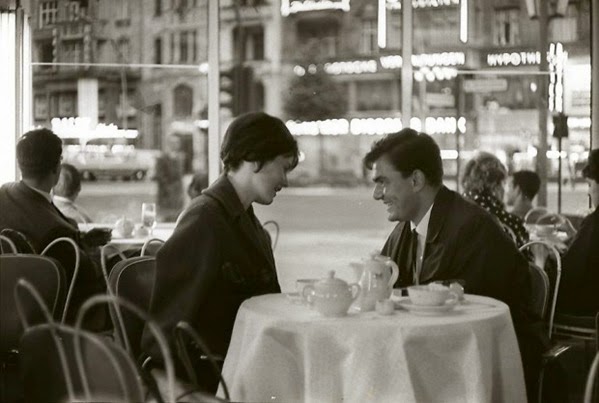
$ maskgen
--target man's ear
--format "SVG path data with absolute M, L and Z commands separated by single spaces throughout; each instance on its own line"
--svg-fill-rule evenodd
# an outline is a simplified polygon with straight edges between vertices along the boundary
M 415 191 L 419 191 L 425 186 L 426 182 L 426 178 L 424 174 L 421 170 L 417 169 L 413 171 L 412 176 L 412 184 L 413 188 Z

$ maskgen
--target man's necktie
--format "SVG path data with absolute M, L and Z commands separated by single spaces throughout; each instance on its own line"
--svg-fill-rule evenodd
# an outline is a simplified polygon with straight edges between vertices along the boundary
M 418 246 L 418 234 L 415 228 L 411 232 L 411 236 L 410 255 L 411 259 L 409 267 L 412 278 L 414 284 L 418 284 L 419 282 L 417 266 L 417 262 L 418 258 L 417 254 Z

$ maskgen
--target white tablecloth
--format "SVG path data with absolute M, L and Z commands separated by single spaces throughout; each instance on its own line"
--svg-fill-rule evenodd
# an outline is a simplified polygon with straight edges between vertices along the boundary
M 374 312 L 350 314 L 342 318 L 325 318 L 306 306 L 292 304 L 282 293 L 250 298 L 239 309 L 231 342 L 223 368 L 223 375 L 228 385 L 232 401 L 289 402 L 472 402 L 526 402 L 525 387 L 519 350 L 508 307 L 503 303 L 489 298 L 467 295 L 466 302 L 450 313 L 432 317 L 417 316 L 409 312 L 397 310 L 390 316 L 381 316 Z

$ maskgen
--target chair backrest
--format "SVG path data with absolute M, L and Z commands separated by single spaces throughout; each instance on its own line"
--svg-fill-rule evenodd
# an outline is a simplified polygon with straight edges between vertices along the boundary
M 4 235 L 0 235 L 0 254 L 7 254 L 9 253 L 14 254 L 18 253 L 18 250 L 16 246 L 12 240 L 8 237 Z
M 524 223 L 527 224 L 536 224 L 538 219 L 549 212 L 546 208 L 542 207 L 536 207 L 534 208 L 533 208 L 527 212 L 524 218 Z
M 272 249 L 275 250 L 278 243 L 279 236 L 280 230 L 279 224 L 274 220 L 269 220 L 263 223 L 263 227 L 267 230 L 270 237 L 271 237 L 271 241 Z M 272 227 L 272 230 L 269 230 L 270 227 Z
M 555 278 L 553 282 L 550 280 L 548 275 L 544 269 L 546 267 L 544 259 L 541 258 L 542 262 L 535 256 L 537 262 L 534 266 L 542 271 L 544 275 L 543 283 L 546 282 L 547 288 L 548 299 L 546 303 L 549 307 L 548 328 L 549 337 L 551 338 L 553 334 L 554 328 L 555 311 L 557 302 L 560 283 L 562 266 L 561 261 L 561 256 L 557 250 L 552 244 L 545 241 L 538 240 L 529 242 L 520 247 L 520 251 L 530 249 L 534 256 L 539 253 L 545 254 L 547 251 L 554 256 L 553 257 L 556 263 L 555 274 Z M 542 317 L 545 318 L 547 306 L 546 304 Z M 541 252 L 537 249 L 541 247 Z M 539 285 L 536 287 L 540 287 L 540 283 L 537 281 Z
M 31 242 L 24 234 L 19 231 L 10 228 L 6 228 L 0 231 L 0 235 L 2 235 L 11 240 L 16 247 L 18 253 L 33 254 L 37 253 Z
M 146 240 L 143 245 L 141 251 L 140 256 L 156 256 L 156 255 L 158 251 L 165 243 L 165 241 L 157 238 L 151 238 L 147 240 Z
M 141 256 L 124 260 L 116 264 L 110 273 L 108 282 L 110 291 L 115 295 L 130 302 L 145 312 L 149 311 L 156 270 L 156 261 L 154 257 L 148 256 Z M 125 333 L 123 336 L 126 340 L 133 355 L 137 357 L 140 352 L 141 339 L 145 323 L 142 319 L 130 312 L 122 312 L 117 308 L 112 308 L 111 313 L 115 325 L 122 321 L 122 325 Z
M 85 401 L 143 401 L 144 394 L 137 368 L 125 351 L 109 339 L 78 329 L 64 325 L 48 323 L 30 327 L 23 335 L 20 346 L 22 371 L 24 383 L 25 402 L 70 401 L 78 400 Z
M 219 379 L 225 395 L 225 399 L 229 402 L 230 398 L 228 387 L 221 373 L 221 369 L 217 361 L 222 362 L 222 357 L 215 357 L 212 353 L 199 334 L 188 322 L 181 321 L 176 325 L 175 332 L 175 339 L 181 360 L 189 378 L 197 387 L 198 383 L 197 375 L 194 371 L 188 349 L 189 343 L 184 339 L 186 338 L 197 347 L 202 355 L 201 359 L 208 359 L 215 374 Z
M 529 274 L 531 281 L 531 298 L 529 302 L 529 305 L 533 312 L 543 319 L 545 317 L 549 303 L 550 285 L 548 275 L 540 268 L 535 264 L 529 262 Z
M 166 388 L 163 397 L 165 401 L 173 402 L 176 401 L 175 396 L 175 374 L 173 358 L 170 348 L 165 335 L 153 319 L 149 315 L 146 311 L 139 308 L 132 303 L 122 298 L 112 295 L 95 295 L 90 298 L 83 304 L 78 313 L 76 324 L 76 328 L 80 328 L 88 311 L 93 307 L 100 304 L 109 304 L 117 308 L 117 313 L 123 308 L 137 316 L 144 322 L 153 336 L 160 350 L 166 373 Z M 129 356 L 135 360 L 136 357 Z
M 583 401 L 584 403 L 588 403 L 597 402 L 599 398 L 597 390 L 598 389 L 597 384 L 599 381 L 599 352 L 596 353 L 587 377 Z
M 72 267 L 64 267 L 70 262 L 63 262 L 63 268 L 67 274 L 67 281 L 69 285 L 60 322 L 65 322 L 70 302 L 79 272 L 80 260 L 80 253 L 79 248 L 75 241 L 67 237 L 60 237 L 49 243 L 41 253 L 41 255 L 48 255 L 53 257 L 58 256 L 53 254 L 53 251 L 58 248 L 56 245 L 64 244 L 68 245 L 72 249 L 73 259 Z
M 18 254 L 16 255 L 0 255 L 0 351 L 5 352 L 18 349 L 19 340 L 23 333 L 23 328 L 16 305 L 14 294 L 15 287 L 20 279 L 24 279 L 33 284 L 55 318 L 61 310 L 64 302 L 66 283 L 64 271 L 58 262 L 51 258 L 37 255 Z M 29 324 L 45 323 L 45 317 L 38 303 L 29 296 L 22 299 L 23 315 Z

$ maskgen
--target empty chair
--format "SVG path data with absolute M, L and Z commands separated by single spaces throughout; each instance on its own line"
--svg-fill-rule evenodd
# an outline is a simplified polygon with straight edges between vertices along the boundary
M 15 301 L 25 330 L 20 346 L 22 357 L 21 365 L 23 377 L 25 401 L 32 402 L 61 401 L 142 401 L 144 396 L 142 382 L 134 363 L 122 348 L 107 339 L 80 329 L 58 324 L 53 320 L 42 298 L 31 283 L 20 279 L 15 290 Z M 45 315 L 46 323 L 30 326 L 28 320 L 23 314 L 23 295 L 18 292 L 20 288 L 28 291 L 28 296 L 33 298 Z
M 18 250 L 16 246 L 12 240 L 4 235 L 0 235 L 0 254 L 10 254 L 8 253 L 14 254 L 18 253 Z
M 9 228 L 4 228 L 0 233 L 3 236 L 11 240 L 16 247 L 18 253 L 33 254 L 37 253 L 31 242 L 24 234 L 19 231 Z
M 61 322 L 65 322 L 69 308 L 79 271 L 80 261 L 80 257 L 79 248 L 75 241 L 67 237 L 61 237 L 54 240 L 47 245 L 42 252 L 41 255 L 48 255 L 52 256 L 53 250 L 60 244 L 65 243 L 71 247 L 72 247 L 73 259 L 72 267 L 67 268 L 66 272 L 68 272 L 67 280 L 69 284 L 63 309 L 61 318 Z
M 34 285 L 54 317 L 58 318 L 64 303 L 66 283 L 64 271 L 58 262 L 51 258 L 37 255 L 19 254 L 15 255 L 0 255 L 0 350 L 3 354 L 18 350 L 19 340 L 23 332 L 23 328 L 17 312 L 14 295 L 14 290 L 19 279 L 25 279 Z M 45 322 L 44 316 L 37 303 L 28 298 L 23 299 L 23 314 L 30 324 Z
M 149 316 L 145 310 L 139 308 L 132 303 L 122 298 L 112 295 L 96 295 L 87 300 L 83 305 L 79 311 L 76 323 L 76 328 L 80 328 L 80 326 L 83 322 L 88 311 L 100 304 L 109 304 L 114 307 L 120 312 L 122 308 L 139 318 L 139 320 L 145 324 L 155 339 L 158 347 L 162 355 L 162 359 L 166 370 L 164 376 L 160 377 L 163 388 L 157 391 L 152 388 L 153 391 L 161 394 L 164 401 L 175 402 L 175 376 L 173 359 L 172 354 L 165 335 L 159 327 Z M 147 372 L 148 375 L 155 376 L 154 373 Z M 134 357 L 130 355 L 130 358 L 134 359 Z M 157 382 L 151 382 L 152 385 Z
M 561 276 L 562 265 L 561 264 L 561 256 L 555 247 L 551 244 L 545 241 L 532 241 L 523 245 L 519 250 L 524 251 L 530 249 L 535 258 L 535 266 L 541 270 L 545 276 L 545 281 L 547 282 L 548 294 L 545 309 L 541 312 L 536 312 L 542 314 L 541 317 L 545 318 L 547 311 L 547 307 L 549 308 L 548 329 L 549 338 L 551 338 L 553 333 L 555 312 Z M 543 270 L 548 254 L 548 253 L 552 254 L 556 264 L 555 278 L 552 282 L 547 273 Z
M 154 257 L 148 256 L 142 256 L 123 260 L 115 265 L 109 276 L 108 285 L 109 289 L 115 296 L 120 297 L 130 302 L 135 306 L 145 312 L 149 311 L 156 267 L 156 262 Z M 136 357 L 139 357 L 141 339 L 145 323 L 139 316 L 127 311 L 123 312 L 117 307 L 111 307 L 111 315 L 116 328 L 122 327 L 124 334 L 118 335 L 123 337 L 126 348 Z

